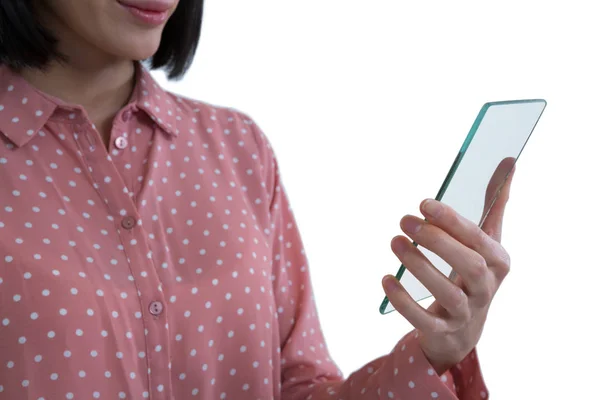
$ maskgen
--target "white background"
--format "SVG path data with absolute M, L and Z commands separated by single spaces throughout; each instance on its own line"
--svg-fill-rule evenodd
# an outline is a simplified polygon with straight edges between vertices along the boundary
M 597 200 L 600 166 L 599 125 L 600 99 L 600 26 L 595 2 L 479 1 L 375 1 L 331 0 L 277 1 L 207 0 L 201 43 L 194 65 L 184 81 L 166 84 L 170 90 L 211 103 L 238 108 L 254 118 L 273 143 L 308 253 L 321 320 L 332 355 L 346 375 L 389 350 L 411 327 L 397 312 L 383 317 L 377 311 L 383 295 L 380 282 L 384 274 L 397 272 L 398 262 L 388 246 L 391 238 L 400 232 L 399 221 L 405 213 L 415 213 L 422 198 L 434 196 L 482 103 L 488 101 L 544 97 L 549 105 L 519 162 L 505 221 L 504 244 L 512 256 L 513 268 L 495 300 L 478 350 L 485 378 L 494 399 L 600 399 L 597 383 L 600 354 L 598 323 L 600 205 Z

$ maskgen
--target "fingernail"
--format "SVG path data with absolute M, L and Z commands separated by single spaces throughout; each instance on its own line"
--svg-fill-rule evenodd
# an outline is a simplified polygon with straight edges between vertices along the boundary
M 423 205 L 423 209 L 424 213 L 425 213 L 434 218 L 435 218 L 439 217 L 440 213 L 441 213 L 442 209 L 441 205 L 436 201 L 431 199 L 427 199 L 424 203 Z
M 391 275 L 387 275 L 384 279 L 384 286 L 387 292 L 393 292 L 398 290 L 398 281 L 395 277 Z
M 394 252 L 400 255 L 404 254 L 407 250 L 408 249 L 406 241 L 402 239 L 398 239 L 393 241 L 393 248 Z
M 402 222 L 402 227 L 405 232 L 415 234 L 421 229 L 422 225 L 422 223 L 417 219 L 413 217 L 414 218 L 405 218 Z

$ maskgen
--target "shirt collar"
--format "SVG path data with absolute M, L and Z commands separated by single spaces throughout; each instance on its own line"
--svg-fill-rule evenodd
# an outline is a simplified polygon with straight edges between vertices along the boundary
M 11 70 L 6 66 L 0 66 L 0 133 L 4 135 L 18 147 L 25 146 L 49 120 L 73 119 L 74 113 L 81 110 L 80 106 L 65 103 L 36 89 L 18 74 Z M 175 97 L 161 88 L 141 62 L 136 62 L 136 81 L 130 102 L 123 108 L 136 108 L 146 113 L 161 129 L 166 134 L 172 136 L 178 136 L 175 111 Z

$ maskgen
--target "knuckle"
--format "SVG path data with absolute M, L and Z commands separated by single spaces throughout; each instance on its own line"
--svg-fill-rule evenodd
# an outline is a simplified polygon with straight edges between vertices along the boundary
M 433 321 L 431 328 L 432 333 L 439 334 L 445 333 L 449 331 L 449 327 L 447 321 L 440 317 L 436 316 Z
M 503 247 L 500 252 L 498 265 L 497 267 L 500 272 L 501 276 L 504 277 L 510 272 L 511 264 L 511 259 L 509 254 Z
M 490 304 L 493 298 L 493 291 L 488 287 L 486 287 L 481 293 L 480 297 L 482 305 L 486 305 Z
M 486 261 L 484 257 L 477 253 L 473 258 L 471 272 L 470 274 L 472 279 L 476 281 L 479 281 L 485 278 L 485 277 L 488 272 L 488 266 Z
M 453 288 L 448 291 L 446 300 L 450 308 L 457 311 L 464 309 L 468 301 L 468 298 L 465 293 L 459 286 L 453 285 Z
M 488 234 L 478 227 L 476 230 L 475 237 L 475 248 L 477 249 L 481 249 L 489 243 L 490 238 Z
M 488 306 L 492 302 L 494 294 L 494 290 L 492 288 L 490 284 L 485 284 L 480 287 L 477 291 L 474 297 L 474 306 L 480 308 Z

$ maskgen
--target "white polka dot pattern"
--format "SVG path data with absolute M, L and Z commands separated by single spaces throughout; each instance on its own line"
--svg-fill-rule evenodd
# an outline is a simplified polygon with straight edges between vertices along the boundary
M 488 398 L 474 353 L 442 377 L 428 373 L 430 367 L 412 334 L 407 335 L 389 355 L 378 359 L 344 380 L 328 354 L 320 328 L 301 239 L 280 178 L 276 159 L 266 137 L 249 117 L 235 110 L 181 98 L 160 89 L 148 72 L 138 63 L 139 78 L 132 101 L 116 115 L 108 150 L 82 109 L 62 103 L 31 88 L 22 78 L 0 67 L 0 316 L 0 399 L 285 399 L 351 399 L 363 393 L 366 399 L 395 398 Z

